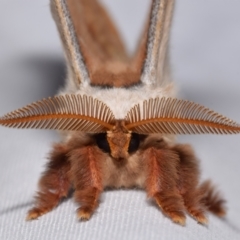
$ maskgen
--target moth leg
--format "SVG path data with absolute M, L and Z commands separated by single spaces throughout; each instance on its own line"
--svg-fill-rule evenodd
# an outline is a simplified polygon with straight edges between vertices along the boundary
M 184 212 L 185 209 L 182 197 L 179 193 L 177 186 L 177 181 L 178 177 L 177 168 L 179 161 L 178 155 L 172 151 L 168 149 L 159 149 L 152 147 L 148 148 L 150 149 L 145 150 L 144 157 L 148 163 L 148 176 L 146 182 L 146 189 L 148 196 L 153 198 L 165 214 L 171 218 L 173 222 L 184 225 L 186 218 Z
M 208 210 L 219 217 L 224 217 L 226 214 L 226 209 L 225 205 L 226 201 L 221 197 L 221 195 L 212 184 L 209 180 L 207 180 L 202 183 L 199 188 L 199 192 L 201 200 L 201 202 Z
M 39 190 L 35 198 L 36 202 L 35 203 L 35 207 L 29 211 L 26 219 L 31 220 L 36 219 L 42 215 L 50 211 L 57 206 L 59 202 L 63 197 L 67 197 L 70 187 L 70 183 L 68 174 L 70 169 L 70 165 L 67 160 L 67 156 L 68 150 L 64 145 L 58 144 L 54 146 L 53 150 L 50 155 L 50 161 L 47 166 L 47 170 L 43 174 L 39 182 Z
M 100 195 L 103 189 L 102 184 L 102 180 L 100 168 L 101 152 L 97 147 L 93 146 L 86 146 L 72 151 L 70 156 L 71 166 L 71 173 L 73 180 L 74 187 L 75 191 L 74 196 L 76 202 L 80 204 L 80 206 L 77 210 L 77 216 L 79 220 L 89 220 L 95 209 L 97 208 Z
M 198 162 L 192 149 L 190 145 L 180 144 L 176 144 L 172 149 L 179 155 L 180 161 L 179 176 L 178 187 L 181 194 L 183 198 L 185 206 L 190 215 L 200 223 L 205 225 L 208 221 L 207 217 L 205 216 L 205 212 L 206 208 L 204 206 L 201 202 L 201 195 L 199 191 L 199 174 L 200 176 Z

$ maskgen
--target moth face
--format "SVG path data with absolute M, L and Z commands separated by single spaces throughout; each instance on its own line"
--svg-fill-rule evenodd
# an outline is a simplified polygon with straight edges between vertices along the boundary
M 128 150 L 131 137 L 131 133 L 130 132 L 116 131 L 111 131 L 107 133 L 107 140 L 110 147 L 110 153 L 113 158 L 120 161 L 123 159 L 129 158 L 128 157 L 129 155 Z
M 140 143 L 140 139 L 139 134 L 133 133 L 125 128 L 124 121 L 117 121 L 115 125 L 112 130 L 105 133 L 101 133 L 96 135 L 96 142 L 99 148 L 103 150 L 105 152 L 109 153 L 115 160 L 120 161 L 128 158 L 131 153 L 135 152 L 138 148 Z

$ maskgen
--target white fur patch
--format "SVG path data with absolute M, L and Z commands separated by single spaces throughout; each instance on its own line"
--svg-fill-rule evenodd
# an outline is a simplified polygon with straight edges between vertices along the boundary
M 90 86 L 87 84 L 82 84 L 80 89 L 78 90 L 71 84 L 68 84 L 65 89 L 60 92 L 60 94 L 67 94 L 71 93 L 85 95 L 90 96 L 99 100 L 105 103 L 112 111 L 116 119 L 124 119 L 131 108 L 137 104 L 141 104 L 145 100 L 152 98 L 171 97 L 175 97 L 175 90 L 172 82 L 162 87 L 156 87 L 148 85 L 141 85 L 129 88 L 105 88 Z M 71 81 L 66 82 L 71 83 Z

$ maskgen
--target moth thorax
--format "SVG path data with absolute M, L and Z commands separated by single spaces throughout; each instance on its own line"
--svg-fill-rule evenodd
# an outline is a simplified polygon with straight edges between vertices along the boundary
M 128 149 L 129 151 L 129 146 L 131 138 L 131 132 L 127 130 L 125 126 L 125 122 L 122 120 L 118 120 L 112 130 L 107 132 L 107 140 L 109 144 L 110 148 L 110 153 L 113 158 L 119 161 L 124 159 L 128 158 L 129 154 Z

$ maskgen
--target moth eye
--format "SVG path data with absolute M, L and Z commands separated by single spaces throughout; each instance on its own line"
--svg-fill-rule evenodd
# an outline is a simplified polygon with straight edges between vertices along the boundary
M 139 147 L 140 141 L 140 135 L 135 133 L 132 133 L 131 138 L 129 145 L 129 147 L 128 152 L 131 153 L 137 151 Z
M 105 133 L 98 133 L 100 134 L 96 134 L 95 137 L 96 142 L 98 147 L 103 151 L 107 153 L 110 153 L 110 148 L 109 144 L 107 140 L 107 134 Z

